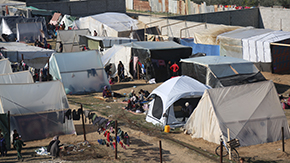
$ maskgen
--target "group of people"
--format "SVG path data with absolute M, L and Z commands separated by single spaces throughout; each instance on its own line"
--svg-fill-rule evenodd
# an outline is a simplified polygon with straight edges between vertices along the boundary
M 138 97 L 137 95 L 136 95 L 134 90 L 130 90 L 132 91 L 128 94 L 127 107 L 124 108 L 127 110 L 133 111 L 137 113 L 142 113 L 146 110 L 143 109 L 143 103 L 146 102 L 148 97 L 150 93 L 146 90 L 140 89 Z

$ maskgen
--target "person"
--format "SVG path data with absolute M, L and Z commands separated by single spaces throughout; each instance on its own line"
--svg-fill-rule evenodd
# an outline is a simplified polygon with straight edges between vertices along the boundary
M 140 91 L 144 96 L 146 99 L 148 97 L 150 93 L 146 90 L 140 89 Z
M 110 77 L 109 82 L 110 86 L 111 85 L 115 84 L 112 77 Z
M 1 133 L 0 135 L 0 144 L 1 152 L 1 156 L 6 156 L 7 155 L 7 151 L 6 142 L 4 137 Z
M 111 69 L 112 68 L 112 64 L 111 63 L 105 66 L 105 71 L 109 77 L 110 68 Z
M 19 135 L 16 129 L 13 130 L 13 136 L 12 134 L 13 138 L 12 144 L 14 149 L 16 149 L 16 146 L 15 148 L 14 144 L 17 139 L 18 136 L 19 138 Z
M 175 61 L 173 65 L 171 65 L 170 69 L 173 71 L 172 76 L 178 76 L 178 73 L 179 67 L 176 63 Z
M 60 42 L 59 49 L 59 53 L 62 53 L 63 51 L 63 46 L 62 42 Z
M 24 144 L 22 140 L 21 135 L 19 135 L 17 139 L 14 144 L 14 145 L 16 148 L 17 152 L 17 156 L 18 160 L 21 160 L 23 162 L 24 159 L 22 158 L 21 149 L 22 151 L 22 146 L 26 146 L 26 144 Z
M 53 144 L 57 139 L 58 141 L 58 136 L 54 136 L 53 139 L 52 139 L 47 147 L 47 152 L 50 152 L 51 150 L 51 148 Z
M 124 66 L 121 61 L 119 61 L 118 68 L 118 73 L 119 81 L 123 80 L 124 78 Z
M 185 104 L 185 108 L 182 108 L 182 110 L 184 113 L 183 120 L 181 121 L 185 121 L 185 118 L 188 117 L 192 114 L 193 110 L 193 106 L 190 104 L 188 103 L 190 102 L 186 102 Z
M 43 47 L 43 46 L 39 40 L 37 39 L 36 38 L 34 45 L 34 46 Z
M 245 159 L 244 158 L 240 158 L 239 161 L 240 163 L 244 163 Z
M 62 24 L 62 28 L 64 31 L 66 26 L 63 20 Z
M 140 102 L 143 102 L 145 99 L 144 94 L 140 91 L 139 90 L 139 94 L 138 98 Z
M 97 36 L 98 35 L 95 29 L 94 31 L 94 36 Z
M 171 61 L 168 61 L 168 63 L 166 67 L 167 71 L 167 77 L 169 80 L 172 76 L 172 72 L 170 68 L 172 66 Z
M 128 94 L 128 98 L 132 98 L 134 95 L 135 91 L 132 89 L 130 93 Z
M 108 88 L 107 86 L 104 86 L 103 95 L 104 98 L 111 97 L 112 97 L 112 93 Z
M 50 154 L 52 155 L 52 159 L 53 159 L 59 156 L 60 148 L 59 150 L 60 144 L 60 139 L 59 141 L 58 136 L 56 136 L 56 140 L 52 143 L 50 150 Z

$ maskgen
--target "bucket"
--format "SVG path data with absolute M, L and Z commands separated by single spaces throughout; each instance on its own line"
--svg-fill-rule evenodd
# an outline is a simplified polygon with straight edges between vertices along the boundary
M 170 126 L 168 125 L 167 124 L 164 128 L 164 132 L 169 133 L 170 131 Z

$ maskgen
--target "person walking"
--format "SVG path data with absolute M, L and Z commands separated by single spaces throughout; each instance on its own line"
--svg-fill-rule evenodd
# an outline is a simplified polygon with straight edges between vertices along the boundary
M 24 159 L 23 158 L 21 153 L 22 147 L 22 146 L 26 146 L 22 140 L 21 135 L 19 135 L 19 136 L 15 142 L 14 145 L 16 148 L 17 152 L 17 156 L 18 160 L 22 161 L 22 163 Z

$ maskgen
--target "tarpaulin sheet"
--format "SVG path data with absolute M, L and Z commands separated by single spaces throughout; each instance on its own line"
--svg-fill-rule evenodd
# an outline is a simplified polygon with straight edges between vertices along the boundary
M 199 44 L 194 43 L 194 39 L 192 38 L 183 38 L 185 39 L 180 39 L 180 41 L 181 45 L 188 46 L 192 47 L 192 54 L 201 53 L 205 53 L 207 57 L 208 56 L 219 56 L 220 54 L 220 46 L 218 45 Z

